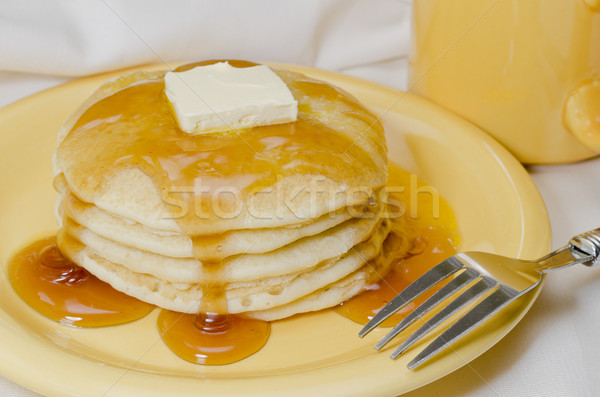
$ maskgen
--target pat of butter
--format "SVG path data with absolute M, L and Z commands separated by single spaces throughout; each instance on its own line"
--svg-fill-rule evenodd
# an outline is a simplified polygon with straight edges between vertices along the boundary
M 165 76 L 165 91 L 175 113 L 180 128 L 186 133 L 195 134 L 292 122 L 297 119 L 297 102 L 284 82 L 266 65 L 243 68 L 234 68 L 225 61 L 211 65 L 201 66 L 182 72 L 168 72 Z

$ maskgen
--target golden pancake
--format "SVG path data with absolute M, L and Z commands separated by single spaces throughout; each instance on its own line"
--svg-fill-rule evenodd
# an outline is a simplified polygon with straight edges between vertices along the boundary
M 130 247 L 162 255 L 178 258 L 189 258 L 196 257 L 209 260 L 221 260 L 233 255 L 263 253 L 271 251 L 293 242 L 301 238 L 318 234 L 338 225 L 354 216 L 358 216 L 362 218 L 378 216 L 370 205 L 365 213 L 362 207 L 344 208 L 336 212 L 324 215 L 311 222 L 300 224 L 268 229 L 249 229 L 235 230 L 211 236 L 207 235 L 197 239 L 194 244 L 191 237 L 181 233 L 157 230 L 109 213 L 93 205 L 84 203 L 70 194 L 61 198 L 59 205 L 65 212 L 66 216 L 100 236 Z
M 103 85 L 67 122 L 61 131 L 55 158 L 56 175 L 63 171 L 70 190 L 80 199 L 104 210 L 156 229 L 181 232 L 191 235 L 212 234 L 247 228 L 270 228 L 305 222 L 341 208 L 365 203 L 387 181 L 387 154 L 382 127 L 375 117 L 350 95 L 329 85 L 297 73 L 275 70 L 298 101 L 298 122 L 256 128 L 246 130 L 188 136 L 179 130 L 164 94 L 163 72 L 128 75 Z
M 227 258 L 219 263 L 221 270 L 221 281 L 226 282 L 249 281 L 295 273 L 308 270 L 325 260 L 342 255 L 357 244 L 371 237 L 377 225 L 381 223 L 378 218 L 368 219 L 354 218 L 315 236 L 309 236 L 270 252 L 259 254 L 244 254 Z M 195 258 L 175 258 L 144 251 L 126 246 L 100 236 L 68 219 L 64 219 L 62 230 L 74 237 L 88 248 L 109 261 L 123 266 L 135 272 L 146 273 L 167 281 L 174 282 L 196 283 L 208 280 L 209 276 L 204 269 L 207 263 Z
M 271 321 L 289 317 L 296 314 L 320 310 L 335 306 L 349 299 L 384 277 L 390 272 L 397 259 L 407 256 L 412 244 L 405 235 L 396 233 L 393 228 L 384 242 L 380 253 L 372 259 L 366 262 L 363 267 L 341 279 L 294 301 L 269 309 L 244 313 L 245 316 L 266 321 Z
M 268 310 L 289 304 L 330 286 L 332 292 L 311 297 L 311 308 L 319 304 L 321 308 L 328 307 L 335 294 L 338 303 L 347 298 L 340 287 L 348 282 L 345 278 L 361 269 L 363 274 L 354 278 L 351 284 L 360 283 L 361 287 L 373 281 L 373 271 L 383 277 L 389 269 L 388 260 L 384 254 L 377 262 L 370 261 L 382 253 L 383 242 L 390 233 L 391 223 L 386 221 L 377 230 L 370 239 L 352 248 L 345 255 L 325 261 L 309 271 L 281 277 L 267 278 L 244 283 L 227 283 L 223 285 L 227 301 L 227 312 L 232 313 L 244 313 Z M 147 274 L 137 273 L 106 260 L 62 231 L 58 237 L 65 254 L 101 279 L 109 283 L 115 288 L 139 299 L 170 310 L 191 313 L 197 313 L 202 308 L 203 288 L 200 284 L 171 283 Z M 393 234 L 401 243 L 394 242 L 395 249 L 400 247 L 405 255 L 410 246 L 406 238 Z M 292 314 L 289 307 L 284 310 L 287 316 L 305 311 L 302 305 L 296 305 L 296 310 Z M 318 296 L 322 296 L 323 300 L 320 305 Z M 263 318 L 259 313 L 255 316 Z
M 338 304 L 388 272 L 393 258 L 389 253 L 391 245 L 404 256 L 412 244 L 402 232 L 402 222 L 385 219 L 385 184 L 387 180 L 387 152 L 382 125 L 351 95 L 331 85 L 294 72 L 274 69 L 298 103 L 298 120 L 289 123 L 192 135 L 182 132 L 164 92 L 164 71 L 125 75 L 102 85 L 67 121 L 59 133 L 59 143 L 54 157 L 55 187 L 60 193 L 56 210 L 61 226 L 57 241 L 62 252 L 79 265 L 124 293 L 166 309 L 189 313 L 206 312 L 239 314 L 270 320 Z

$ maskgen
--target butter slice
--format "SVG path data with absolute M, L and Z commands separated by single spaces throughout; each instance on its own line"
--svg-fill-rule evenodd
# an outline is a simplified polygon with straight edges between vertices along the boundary
M 297 119 L 297 102 L 284 82 L 266 65 L 243 68 L 232 67 L 225 61 L 211 65 L 201 66 L 182 72 L 168 72 L 165 76 L 165 91 L 175 113 L 180 128 L 185 132 L 191 134 L 199 134 L 219 131 L 293 122 Z

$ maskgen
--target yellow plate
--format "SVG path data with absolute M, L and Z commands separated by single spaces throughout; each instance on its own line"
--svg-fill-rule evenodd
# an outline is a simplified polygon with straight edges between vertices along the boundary
M 484 327 L 424 368 L 413 372 L 405 368 L 414 351 L 394 362 L 372 347 L 385 330 L 377 330 L 364 339 L 358 339 L 359 325 L 329 310 L 273 323 L 270 341 L 260 352 L 238 363 L 219 367 L 195 366 L 175 357 L 162 342 L 156 329 L 156 311 L 136 323 L 100 329 L 76 329 L 55 324 L 33 311 L 16 296 L 7 280 L 6 264 L 10 254 L 35 238 L 55 232 L 51 161 L 59 126 L 82 100 L 105 80 L 118 74 L 112 73 L 80 79 L 24 99 L 0 110 L 0 187 L 0 267 L 0 370 L 1 374 L 36 391 L 53 396 L 130 396 L 237 395 L 252 396 L 319 395 L 336 396 L 395 395 L 415 389 L 459 368 L 487 350 L 514 327 L 536 298 L 539 288 L 510 306 Z M 525 258 L 540 257 L 550 248 L 550 228 L 544 204 L 527 173 L 509 153 L 477 128 L 458 117 L 416 96 L 343 75 L 299 67 L 288 67 L 339 85 L 352 93 L 382 116 L 387 132 L 390 159 L 438 189 L 455 211 L 462 240 L 460 250 L 476 249 Z

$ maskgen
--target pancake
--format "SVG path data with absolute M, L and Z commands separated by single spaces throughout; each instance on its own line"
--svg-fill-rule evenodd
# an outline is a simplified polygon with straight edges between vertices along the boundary
M 298 120 L 288 123 L 191 135 L 182 132 L 164 93 L 164 71 L 128 74 L 103 84 L 66 122 L 58 135 L 58 146 L 54 156 L 55 188 L 59 193 L 56 210 L 60 226 L 56 244 L 68 258 L 123 293 L 166 309 L 188 313 L 233 313 L 269 321 L 338 304 L 385 275 L 395 260 L 393 253 L 406 256 L 413 244 L 404 231 L 403 219 L 388 220 L 384 187 L 387 180 L 387 152 L 383 129 L 377 118 L 349 94 L 336 87 L 295 72 L 273 68 L 298 102 Z
M 360 284 L 361 288 L 373 281 L 375 271 L 380 277 L 386 274 L 391 264 L 388 256 L 382 254 L 376 263 L 369 262 L 386 251 L 382 247 L 384 240 L 391 243 L 392 239 L 385 239 L 390 233 L 391 226 L 390 222 L 385 222 L 369 240 L 359 244 L 340 257 L 323 262 L 314 269 L 288 276 L 258 280 L 246 283 L 228 283 L 223 285 L 227 300 L 227 309 L 230 314 L 260 312 L 292 303 L 317 292 L 316 296 L 310 297 L 312 307 L 318 304 L 320 295 L 323 299 L 321 308 L 328 307 L 334 294 L 340 303 L 346 297 L 339 288 L 349 282 L 353 285 Z M 202 307 L 203 288 L 199 284 L 171 283 L 147 274 L 137 273 L 106 260 L 75 241 L 62 231 L 58 237 L 65 254 L 101 279 L 109 283 L 118 290 L 142 300 L 170 310 L 189 313 L 197 313 Z M 402 243 L 393 242 L 397 252 L 407 253 L 410 245 L 406 239 L 395 234 L 394 239 L 400 239 Z M 362 273 L 351 280 L 343 280 L 360 269 Z M 322 295 L 322 290 L 331 285 L 331 293 Z M 265 318 L 265 314 L 255 313 L 256 318 Z M 291 313 L 287 308 L 284 313 Z
M 137 249 L 176 258 L 189 258 L 196 257 L 211 260 L 221 260 L 233 255 L 244 254 L 264 253 L 274 250 L 304 237 L 318 234 L 350 219 L 354 216 L 369 217 L 377 217 L 376 211 L 370 210 L 364 212 L 362 207 L 344 208 L 339 211 L 324 215 L 312 221 L 302 224 L 269 229 L 249 229 L 235 230 L 215 235 L 197 238 L 194 245 L 193 238 L 181 233 L 163 231 L 149 228 L 136 222 L 106 212 L 93 205 L 84 203 L 70 194 L 61 198 L 60 203 L 67 217 L 84 226 L 97 235 Z
M 341 255 L 356 245 L 372 236 L 375 227 L 381 223 L 378 218 L 368 219 L 354 218 L 314 236 L 309 236 L 275 250 L 261 254 L 245 254 L 231 257 L 220 262 L 219 266 L 223 269 L 221 276 L 223 281 L 245 281 L 277 276 L 304 271 L 313 267 L 327 259 Z M 136 272 L 150 274 L 167 281 L 192 283 L 208 279 L 209 275 L 203 270 L 206 266 L 206 262 L 195 258 L 175 258 L 131 248 L 100 236 L 68 219 L 64 219 L 62 230 L 74 237 L 90 249 L 111 262 L 122 265 Z
M 399 259 L 407 256 L 412 245 L 407 236 L 391 231 L 384 242 L 380 253 L 372 259 L 367 261 L 363 267 L 341 279 L 294 301 L 269 309 L 244 313 L 245 316 L 266 321 L 272 321 L 292 316 L 297 314 L 316 311 L 336 306 L 348 300 L 387 275 Z
M 124 76 L 102 86 L 65 124 L 59 135 L 59 143 L 54 162 L 56 175 L 63 172 L 71 191 L 82 201 L 95 204 L 99 208 L 155 229 L 183 232 L 189 235 L 224 233 L 230 230 L 278 227 L 305 222 L 344 207 L 363 204 L 387 181 L 387 153 L 382 125 L 355 98 L 336 88 L 298 73 L 275 70 L 298 101 L 298 122 L 276 126 L 256 127 L 246 131 L 188 136 L 179 131 L 163 96 L 162 72 Z M 211 199 L 203 199 L 200 189 L 210 193 Z M 146 134 L 141 140 L 140 130 Z

